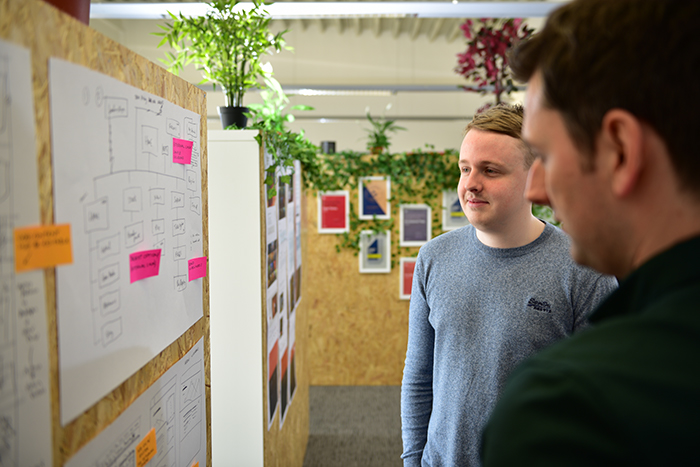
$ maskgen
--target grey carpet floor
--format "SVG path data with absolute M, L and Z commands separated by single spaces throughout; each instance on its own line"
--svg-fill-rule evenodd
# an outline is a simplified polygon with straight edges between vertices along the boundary
M 309 396 L 310 417 L 309 424 L 309 439 L 303 467 L 399 467 L 403 465 L 400 457 L 402 450 L 400 422 L 400 386 L 311 386 Z

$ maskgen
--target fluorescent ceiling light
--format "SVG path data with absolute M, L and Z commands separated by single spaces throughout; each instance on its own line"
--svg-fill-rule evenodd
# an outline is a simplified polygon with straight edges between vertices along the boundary
M 273 19 L 309 19 L 329 17 L 413 17 L 424 18 L 543 17 L 562 4 L 562 2 L 546 1 L 520 2 L 456 2 L 452 1 L 440 2 L 355 2 L 351 1 L 333 2 L 303 2 L 292 1 L 275 3 L 265 8 Z M 98 19 L 158 19 L 169 17 L 168 12 L 181 13 L 187 16 L 202 16 L 209 10 L 209 5 L 205 3 L 111 3 L 92 3 L 90 7 L 90 17 Z M 239 3 L 241 9 L 252 9 L 253 3 Z
M 292 89 L 288 91 L 285 91 L 287 95 L 318 96 L 390 96 L 395 93 L 389 90 L 367 89 L 366 90 L 362 89 L 340 89 L 338 90 L 324 89 L 302 88 L 300 89 Z

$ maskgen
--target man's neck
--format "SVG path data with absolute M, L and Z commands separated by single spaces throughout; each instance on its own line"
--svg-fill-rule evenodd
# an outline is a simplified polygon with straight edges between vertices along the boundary
M 536 240 L 542 234 L 546 224 L 530 214 L 524 223 L 522 222 L 501 231 L 488 231 L 476 229 L 477 238 L 485 245 L 494 248 L 517 248 L 528 244 Z

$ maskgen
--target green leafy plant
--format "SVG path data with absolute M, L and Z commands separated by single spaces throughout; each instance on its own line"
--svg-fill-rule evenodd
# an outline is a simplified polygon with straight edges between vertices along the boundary
M 270 17 L 264 9 L 265 4 L 260 0 L 253 0 L 253 9 L 246 10 L 238 6 L 238 0 L 215 0 L 209 3 L 210 9 L 203 17 L 187 17 L 182 14 L 176 15 L 169 12 L 172 22 L 158 26 L 165 31 L 152 34 L 163 37 L 158 46 L 160 47 L 167 43 L 176 53 L 166 52 L 167 59 L 160 60 L 167 65 L 169 71 L 177 74 L 187 65 L 193 62 L 202 73 L 204 78 L 200 84 L 211 82 L 216 90 L 217 84 L 223 88 L 227 106 L 241 107 L 246 90 L 260 86 L 258 81 L 264 74 L 260 61 L 262 56 L 286 48 L 283 36 L 288 31 L 282 31 L 273 35 L 269 30 Z
M 379 175 L 391 177 L 391 198 L 392 218 L 386 219 L 360 220 L 355 208 L 354 203 L 350 203 L 349 218 L 349 232 L 338 234 L 339 242 L 336 246 L 336 250 L 349 249 L 358 255 L 360 234 L 362 230 L 384 231 L 389 230 L 394 235 L 399 235 L 397 222 L 399 205 L 410 203 L 425 203 L 432 208 L 432 236 L 442 234 L 441 223 L 442 189 L 455 189 L 459 180 L 458 153 L 455 149 L 437 153 L 431 146 L 414 151 L 394 154 L 386 152 L 376 155 L 369 155 L 351 151 L 345 151 L 334 154 L 317 156 L 309 170 L 305 164 L 303 174 L 306 187 L 314 191 L 358 190 L 360 177 Z M 400 247 L 398 242 L 392 242 L 392 266 L 396 263 L 399 256 L 416 256 L 418 249 L 413 247 Z
M 367 144 L 367 149 L 373 154 L 380 154 L 389 148 L 390 144 L 388 132 L 395 132 L 401 130 L 406 130 L 406 128 L 396 125 L 394 120 L 388 120 L 384 118 L 372 118 L 369 112 L 367 112 L 366 116 L 372 127 L 371 129 L 365 129 L 369 134 L 369 138 Z
M 254 122 L 250 128 L 262 130 L 262 134 L 257 136 L 259 145 L 264 143 L 273 159 L 272 165 L 266 169 L 266 177 L 265 182 L 268 187 L 267 197 L 271 198 L 276 195 L 275 182 L 276 173 L 286 173 L 280 177 L 280 183 L 289 183 L 295 160 L 299 160 L 308 170 L 312 170 L 319 149 L 305 138 L 303 133 L 296 133 L 286 129 L 286 124 L 295 120 L 294 115 L 282 112 L 290 102 L 280 84 L 272 75 L 272 68 L 265 65 L 263 78 L 264 86 L 261 92 L 263 104 L 248 104 L 248 114 Z M 301 105 L 290 106 L 290 110 L 313 110 L 311 106 Z

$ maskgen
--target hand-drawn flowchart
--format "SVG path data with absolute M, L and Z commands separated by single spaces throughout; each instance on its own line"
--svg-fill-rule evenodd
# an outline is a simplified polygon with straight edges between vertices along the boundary
M 200 116 L 160 98 L 88 69 L 52 58 L 49 66 L 54 178 L 55 222 L 72 224 L 74 263 L 57 269 L 57 303 L 61 389 L 61 422 L 66 424 L 105 395 L 175 340 L 203 315 L 201 281 L 188 282 L 188 260 L 202 256 L 202 213 L 200 147 Z M 155 272 L 135 279 L 130 254 L 159 250 L 161 257 Z M 190 163 L 174 163 L 175 152 L 179 158 L 191 144 Z
M 36 157 L 34 111 L 31 82 L 30 52 L 25 49 L 0 40 L 0 465 L 10 467 L 29 466 L 36 467 L 53 465 L 52 454 L 49 369 L 44 275 L 42 270 L 15 273 L 14 229 L 40 224 L 38 176 Z
M 154 467 L 168 467 L 191 466 L 199 463 L 200 467 L 206 466 L 206 414 L 205 407 L 203 342 L 201 338 L 190 351 L 151 386 L 109 426 L 66 463 L 66 467 L 104 467 L 130 465 L 138 465 L 135 461 L 137 446 L 142 443 L 150 430 L 155 429 L 157 451 L 146 465 Z

